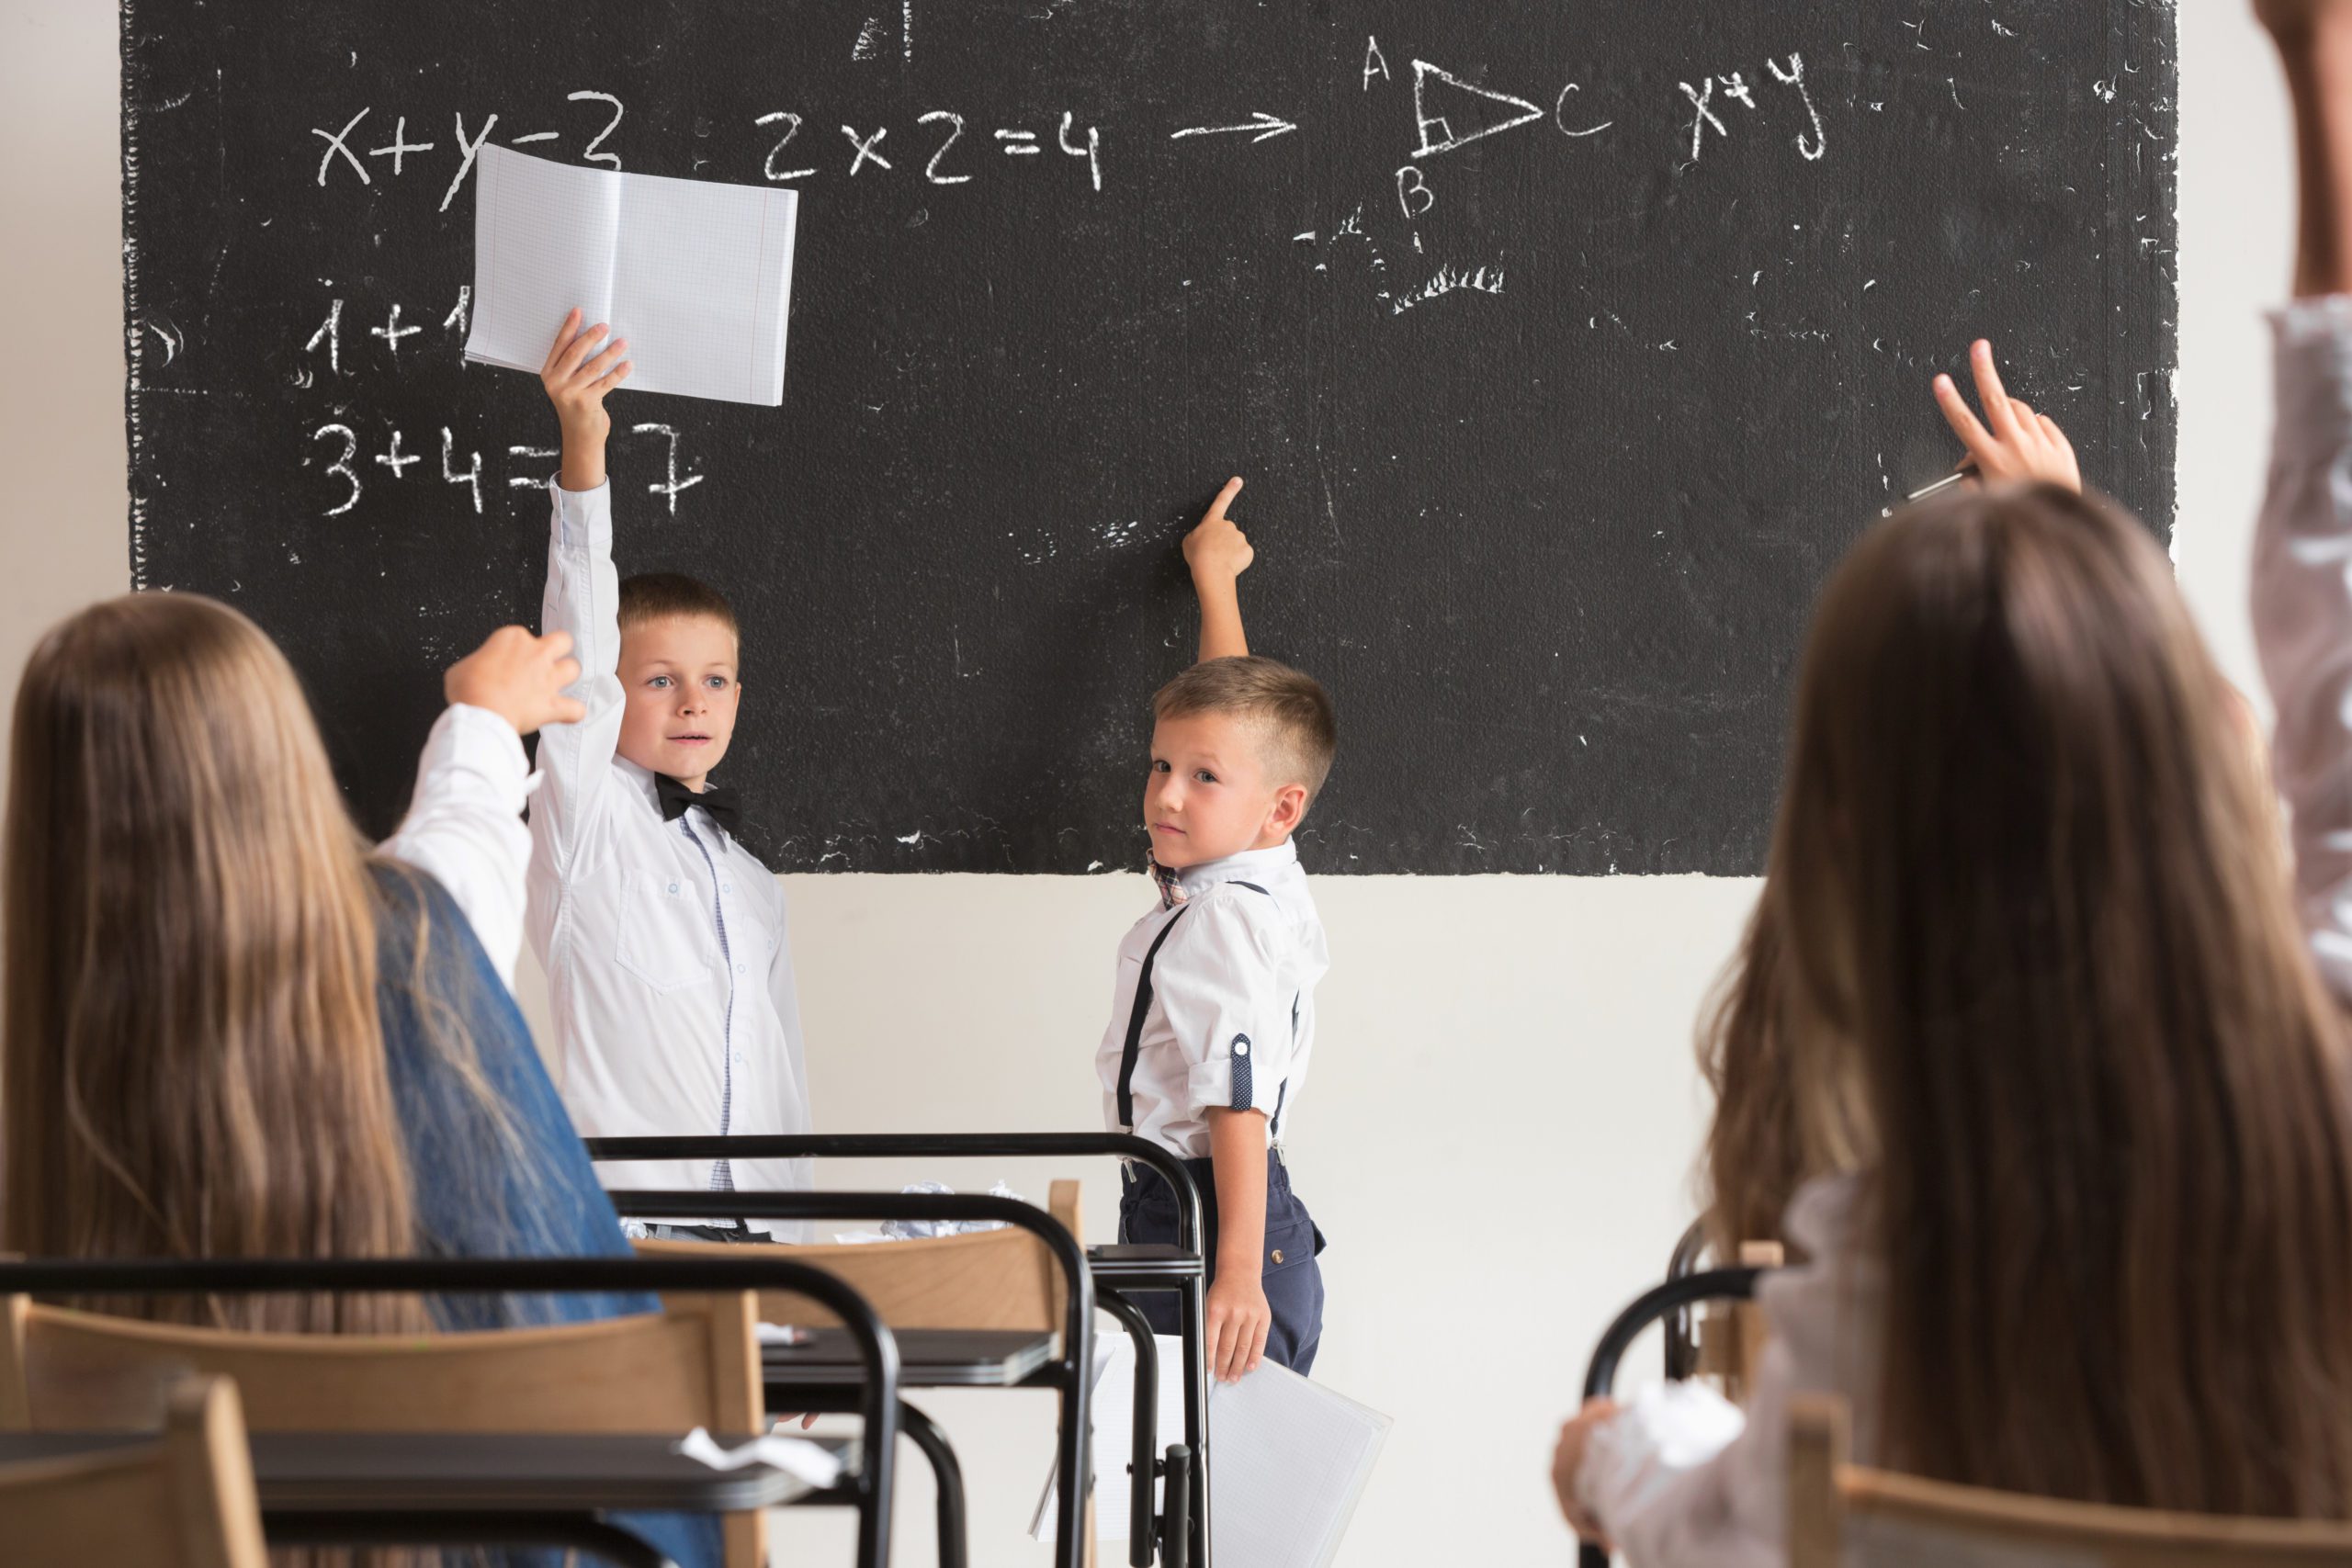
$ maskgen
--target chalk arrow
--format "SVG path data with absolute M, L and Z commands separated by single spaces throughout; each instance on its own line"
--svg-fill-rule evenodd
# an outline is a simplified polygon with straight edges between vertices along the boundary
M 1410 156 L 1426 157 L 1450 151 L 1470 141 L 1543 118 L 1548 111 L 1529 100 L 1468 83 L 1425 61 L 1412 61 L 1414 74 L 1414 108 L 1420 142 Z M 1493 114 L 1496 104 L 1518 110 L 1519 114 L 1463 132 L 1456 132 L 1443 114 L 1431 114 L 1426 106 L 1426 92 L 1431 78 L 1471 96 L 1454 105 L 1456 113 Z M 1443 107 L 1444 95 L 1440 94 L 1440 104 Z
M 1296 130 L 1297 125 L 1268 115 L 1262 111 L 1253 111 L 1253 119 L 1248 123 L 1217 127 L 1192 128 L 1171 133 L 1171 139 L 1236 132 L 1259 132 L 1250 140 L 1254 143 Z

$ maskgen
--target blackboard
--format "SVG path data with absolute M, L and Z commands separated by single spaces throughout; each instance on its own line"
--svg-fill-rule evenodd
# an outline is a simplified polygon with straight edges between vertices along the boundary
M 730 593 L 745 623 L 746 713 L 724 777 L 751 797 L 751 845 L 780 870 L 1081 872 L 1138 864 L 1148 695 L 1190 657 L 1193 613 L 1176 541 L 1229 473 L 1261 554 L 1244 588 L 1253 641 L 1326 680 L 1342 716 L 1340 761 L 1300 841 L 1316 872 L 1756 873 L 1763 861 L 1803 623 L 1825 571 L 1885 502 L 1952 461 L 1926 389 L 1978 333 L 1996 337 L 2018 390 L 2068 425 L 2090 476 L 2165 534 L 2174 493 L 2176 65 L 2172 6 L 2136 0 L 1918 0 L 1915 5 L 1393 0 L 874 0 L 379 4 L 132 0 L 124 7 L 124 216 L 133 581 L 221 595 L 276 634 L 301 670 L 361 819 L 380 831 L 401 807 L 446 660 L 538 604 L 553 422 L 533 378 L 460 363 L 472 245 L 469 152 L 482 141 L 659 175 L 794 185 L 802 214 L 783 408 L 650 398 L 616 400 L 620 568 L 695 571 Z

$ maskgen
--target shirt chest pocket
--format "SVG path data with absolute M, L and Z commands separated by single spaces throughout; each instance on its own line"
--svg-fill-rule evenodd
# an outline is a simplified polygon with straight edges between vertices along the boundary
M 625 874 L 615 959 L 623 969 L 658 990 L 668 991 L 707 981 L 713 973 L 717 944 L 713 911 L 705 890 L 690 877 L 632 871 Z

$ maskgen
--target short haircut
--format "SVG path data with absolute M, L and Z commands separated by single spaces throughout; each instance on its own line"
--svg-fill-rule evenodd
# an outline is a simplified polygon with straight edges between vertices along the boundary
M 1265 760 L 1281 783 L 1304 784 L 1311 805 L 1328 776 L 1336 751 L 1337 726 L 1334 706 L 1325 688 L 1311 677 L 1275 660 L 1256 656 L 1218 658 L 1196 663 L 1162 687 L 1154 696 L 1154 716 L 1159 720 L 1206 713 L 1230 714 L 1256 720 L 1266 736 Z
M 618 583 L 617 624 L 621 629 L 648 621 L 685 616 L 702 616 L 716 620 L 740 639 L 740 627 L 733 609 L 722 592 L 694 578 L 679 573 L 659 572 L 631 576 Z

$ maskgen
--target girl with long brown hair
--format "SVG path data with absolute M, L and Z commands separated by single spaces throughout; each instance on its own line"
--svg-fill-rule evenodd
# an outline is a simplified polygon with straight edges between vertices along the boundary
M 1555 1469 L 1569 1519 L 1645 1564 L 1777 1562 L 1782 1554 L 1786 1401 L 1798 1389 L 1843 1393 L 1866 1461 L 1942 1480 L 2070 1499 L 2224 1514 L 2341 1518 L 2352 1514 L 2352 1120 L 2342 1007 L 2352 990 L 2352 505 L 2340 480 L 2352 434 L 2352 4 L 2263 6 L 2286 53 L 2306 159 L 2302 296 L 2279 320 L 2278 422 L 2256 560 L 2256 626 L 2278 708 L 2278 784 L 2293 812 L 2297 858 L 2290 876 L 2262 775 L 2159 549 L 2133 520 L 2058 485 L 2008 485 L 1913 510 L 1865 535 L 1824 592 L 1805 656 L 1761 932 L 1781 951 L 1758 983 L 1785 987 L 1777 1020 L 1799 1149 L 1838 1172 L 1805 1183 L 1787 1213 L 1787 1235 L 1812 1260 L 1769 1279 L 1758 1294 L 1770 1335 L 1743 1431 L 1677 1451 L 1692 1400 L 1591 1406 L 1565 1430 Z M 2044 423 L 1985 383 L 1987 442 L 2032 445 Z
M 407 822 L 375 853 L 350 821 L 294 671 L 264 633 L 227 606 L 195 595 L 146 592 L 93 605 L 50 631 L 27 662 L 15 711 L 5 833 L 6 1003 L 0 1031 L 0 1250 L 40 1256 L 169 1258 L 613 1255 L 628 1249 L 504 984 L 520 939 L 528 839 L 518 818 L 528 785 L 520 734 L 578 715 L 567 640 L 505 627 L 450 671 Z M 273 1295 L 198 1300 L 162 1296 L 82 1305 L 243 1329 L 367 1331 L 489 1327 L 657 1309 L 651 1297 L 414 1299 Z M 716 1562 L 717 1536 L 707 1521 L 632 1520 L 682 1564 Z

